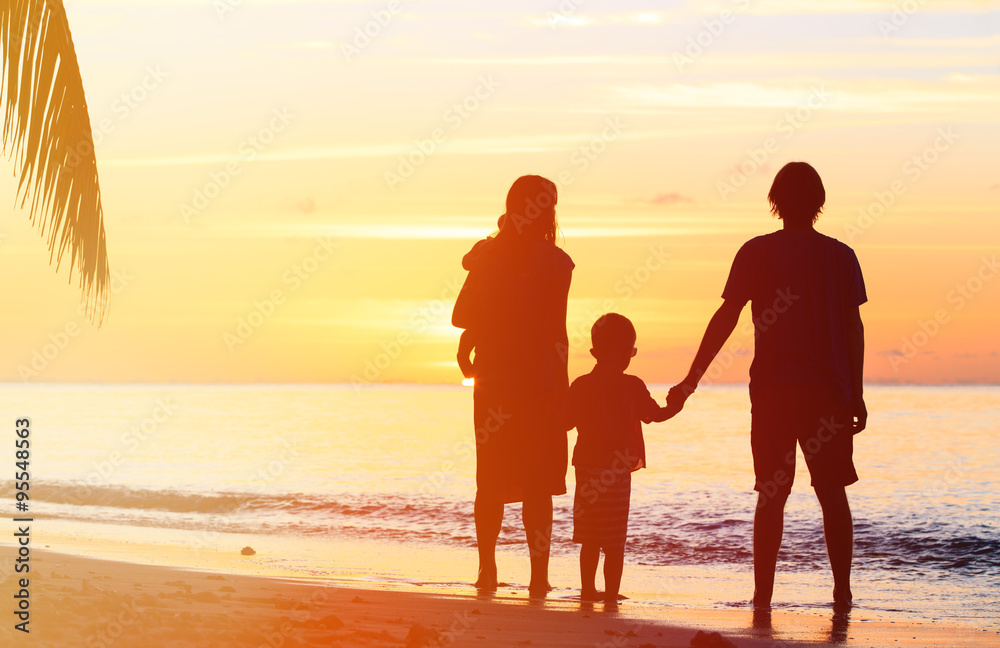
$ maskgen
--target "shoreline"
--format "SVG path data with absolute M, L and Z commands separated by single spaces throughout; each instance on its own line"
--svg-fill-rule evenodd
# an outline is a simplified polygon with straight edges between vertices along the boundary
M 17 645 L 42 645 L 53 648 L 88 648 L 186 646 L 296 648 L 311 646 L 510 646 L 589 646 L 687 647 L 698 630 L 717 631 L 740 648 L 792 648 L 815 645 L 940 647 L 997 645 L 997 633 L 945 627 L 940 624 L 899 623 L 819 614 L 774 609 L 769 630 L 760 614 L 756 620 L 750 608 L 705 609 L 624 602 L 618 609 L 564 598 L 528 599 L 526 591 L 502 587 L 495 596 L 478 596 L 470 586 L 442 583 L 421 585 L 356 580 L 306 579 L 233 573 L 208 562 L 201 570 L 90 557 L 32 548 L 30 580 L 30 635 L 15 631 L 13 616 L 0 629 L 0 637 L 18 641 Z M 13 597 L 18 584 L 12 572 L 4 580 L 3 595 Z M 6 554 L 14 546 L 3 544 Z

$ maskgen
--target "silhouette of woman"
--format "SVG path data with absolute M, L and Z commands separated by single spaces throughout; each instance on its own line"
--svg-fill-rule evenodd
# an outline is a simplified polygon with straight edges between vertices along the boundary
M 475 377 L 474 416 L 477 451 L 477 486 L 475 516 L 479 560 L 478 589 L 495 590 L 498 584 L 495 548 L 506 503 L 523 502 L 522 516 L 531 564 L 530 594 L 542 597 L 549 589 L 547 574 L 552 522 L 552 495 L 566 494 L 567 438 L 558 417 L 568 389 L 566 312 L 573 262 L 556 244 L 556 185 L 543 177 L 531 175 L 518 178 L 509 190 L 499 234 L 478 242 L 462 261 L 469 274 L 454 307 L 452 325 L 465 329 L 459 362 Z M 467 362 L 470 347 L 475 346 L 475 363 Z

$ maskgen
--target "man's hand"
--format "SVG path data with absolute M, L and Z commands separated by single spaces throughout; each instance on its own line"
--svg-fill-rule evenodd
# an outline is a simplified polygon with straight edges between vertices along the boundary
M 866 427 L 868 415 L 866 405 L 863 398 L 859 398 L 852 402 L 853 433 L 854 435 L 864 430 Z
M 682 410 L 687 398 L 694 392 L 694 388 L 683 382 L 676 385 L 669 390 L 666 400 L 666 406 L 669 417 L 673 417 Z

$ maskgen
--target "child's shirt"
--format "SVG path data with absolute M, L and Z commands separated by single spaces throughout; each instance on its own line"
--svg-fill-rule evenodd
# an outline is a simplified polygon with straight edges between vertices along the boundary
M 641 422 L 649 423 L 660 408 L 640 378 L 620 372 L 604 369 L 598 364 L 591 372 L 574 380 L 569 390 L 567 428 L 576 427 L 578 436 L 573 455 L 573 466 L 603 468 L 622 466 L 631 472 L 647 466 Z
M 462 264 L 464 270 L 471 271 L 478 264 L 483 254 L 495 241 L 495 237 L 487 237 L 476 242 L 467 254 L 463 255 Z

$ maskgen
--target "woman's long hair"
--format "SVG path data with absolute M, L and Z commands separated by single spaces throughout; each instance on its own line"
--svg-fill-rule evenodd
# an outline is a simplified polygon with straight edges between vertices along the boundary
M 502 224 L 498 237 L 522 245 L 538 241 L 542 241 L 555 246 L 558 225 L 555 213 L 555 207 L 558 198 L 556 185 L 552 181 L 537 175 L 527 175 L 519 178 L 512 184 L 506 199 L 506 211 L 502 218 Z

